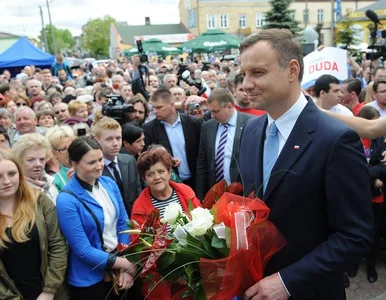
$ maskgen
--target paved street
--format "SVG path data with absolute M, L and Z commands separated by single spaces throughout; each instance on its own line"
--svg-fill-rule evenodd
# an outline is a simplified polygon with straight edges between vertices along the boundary
M 367 279 L 366 270 L 366 262 L 363 260 L 360 265 L 360 268 L 358 274 L 355 278 L 350 278 L 350 287 L 346 290 L 347 300 L 386 300 L 386 252 L 381 252 L 376 268 L 378 272 L 378 281 L 374 283 L 369 283 Z

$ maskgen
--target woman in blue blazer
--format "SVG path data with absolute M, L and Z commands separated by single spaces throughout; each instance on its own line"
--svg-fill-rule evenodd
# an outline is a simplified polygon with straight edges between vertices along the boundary
M 76 173 L 57 198 L 57 208 L 60 227 L 69 245 L 68 280 L 73 300 L 97 299 L 120 299 L 113 290 L 114 281 L 105 280 L 106 271 L 111 275 L 113 269 L 120 270 L 120 275 L 117 283 L 120 290 L 129 289 L 133 284 L 133 279 L 136 269 L 127 259 L 118 257 L 114 254 L 118 243 L 129 244 L 129 236 L 118 233 L 127 229 L 127 222 L 128 218 L 121 197 L 120 192 L 115 182 L 109 178 L 101 176 L 103 169 L 103 154 L 98 143 L 89 137 L 79 137 L 72 142 L 68 149 L 69 159 Z

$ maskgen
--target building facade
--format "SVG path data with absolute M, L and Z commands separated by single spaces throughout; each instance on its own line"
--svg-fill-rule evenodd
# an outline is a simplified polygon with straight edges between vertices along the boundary
M 180 19 L 193 34 L 198 35 L 209 29 L 213 28 L 222 30 L 228 33 L 244 37 L 250 34 L 261 30 L 265 20 L 265 13 L 270 10 L 270 5 L 268 1 L 264 0 L 180 0 L 179 8 L 180 12 Z M 300 22 L 299 27 L 305 28 L 307 25 L 315 28 L 318 23 L 323 23 L 322 32 L 322 42 L 326 45 L 331 45 L 332 35 L 334 28 L 331 28 L 332 18 L 334 18 L 334 27 L 336 22 L 336 1 L 332 7 L 330 0 L 296 0 L 291 4 L 290 9 L 294 10 L 293 15 L 296 20 Z M 359 1 L 345 0 L 341 0 L 341 16 L 346 15 L 353 11 L 364 7 L 375 2 L 374 0 L 363 0 Z

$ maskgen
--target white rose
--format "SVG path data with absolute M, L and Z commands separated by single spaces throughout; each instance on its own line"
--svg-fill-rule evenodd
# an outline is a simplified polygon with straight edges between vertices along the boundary
M 203 209 L 205 208 L 198 207 L 191 212 L 192 220 L 191 222 L 186 225 L 189 225 L 185 227 L 188 232 L 194 236 L 201 236 L 205 234 L 213 225 L 214 218 L 213 216 L 208 209 Z
M 168 205 L 165 210 L 163 219 L 160 221 L 163 223 L 167 223 L 170 225 L 174 225 L 179 217 L 183 215 L 182 209 L 180 204 L 175 202 L 173 202 Z

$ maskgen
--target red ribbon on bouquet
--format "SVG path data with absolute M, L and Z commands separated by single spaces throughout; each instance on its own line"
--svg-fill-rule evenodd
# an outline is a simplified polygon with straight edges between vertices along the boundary
M 209 259 L 200 259 L 200 268 L 202 284 L 208 300 L 217 300 L 230 299 L 235 296 L 241 295 L 251 286 L 263 278 L 264 274 L 264 269 L 270 258 L 286 244 L 285 239 L 268 218 L 270 210 L 263 201 L 257 198 L 248 198 L 232 194 L 225 192 L 212 208 L 215 218 L 215 223 L 219 224 L 222 222 L 231 229 L 231 239 L 230 252 L 227 258 L 215 260 Z

